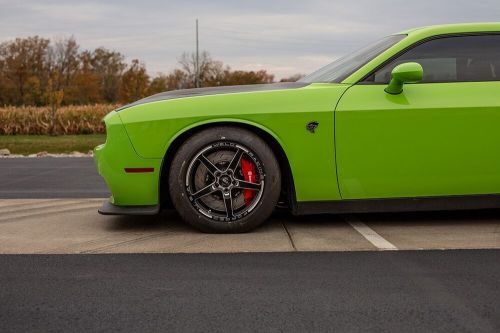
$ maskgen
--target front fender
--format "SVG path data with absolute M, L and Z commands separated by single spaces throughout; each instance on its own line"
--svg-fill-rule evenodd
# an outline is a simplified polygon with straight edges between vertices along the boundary
M 162 159 L 173 141 L 187 131 L 202 125 L 232 122 L 254 126 L 268 133 L 280 144 L 289 161 L 294 181 L 298 201 L 315 201 L 340 199 L 336 178 L 336 167 L 334 153 L 334 108 L 343 92 L 347 89 L 348 85 L 330 84 L 313 84 L 303 88 L 274 91 L 193 97 L 154 102 L 135 106 L 120 111 L 120 115 L 137 154 L 144 158 Z M 314 134 L 308 131 L 306 125 L 313 121 L 320 123 Z

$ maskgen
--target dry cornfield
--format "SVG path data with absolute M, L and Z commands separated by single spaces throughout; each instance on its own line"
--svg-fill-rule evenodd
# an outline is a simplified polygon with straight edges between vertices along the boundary
M 96 104 L 94 105 L 68 106 L 61 107 L 57 110 L 55 124 L 55 134 L 96 134 L 105 132 L 105 128 L 102 119 L 106 114 L 118 106 L 113 104 Z M 7 106 L 5 107 L 0 107 L 0 135 L 48 135 L 50 130 L 50 107 L 30 107 L 32 106 L 20 107 Z

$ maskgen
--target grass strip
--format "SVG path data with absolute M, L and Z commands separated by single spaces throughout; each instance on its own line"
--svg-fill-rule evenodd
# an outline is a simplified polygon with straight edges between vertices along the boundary
M 91 134 L 87 135 L 62 135 L 58 136 L 36 135 L 0 135 L 0 149 L 6 148 L 13 154 L 20 154 L 27 155 L 45 151 L 49 153 L 70 153 L 74 151 L 85 153 L 92 149 L 96 146 L 105 142 L 106 138 L 105 134 Z

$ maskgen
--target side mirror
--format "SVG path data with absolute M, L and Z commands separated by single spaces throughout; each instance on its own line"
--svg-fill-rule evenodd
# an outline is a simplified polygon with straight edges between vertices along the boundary
M 418 63 L 414 62 L 409 62 L 398 65 L 394 68 L 391 73 L 391 80 L 388 86 L 384 89 L 386 93 L 393 94 L 400 94 L 403 90 L 403 85 L 406 83 L 414 83 L 422 80 L 423 76 L 423 70 L 422 66 Z

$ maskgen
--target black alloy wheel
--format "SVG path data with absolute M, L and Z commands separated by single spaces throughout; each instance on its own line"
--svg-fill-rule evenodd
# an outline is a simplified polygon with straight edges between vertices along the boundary
M 245 130 L 229 127 L 219 127 L 201 132 L 186 141 L 175 155 L 169 177 L 170 193 L 174 205 L 184 220 L 205 232 L 242 232 L 250 230 L 264 221 L 271 213 L 278 200 L 280 188 L 280 177 L 279 166 L 271 150 L 265 142 L 253 133 Z

